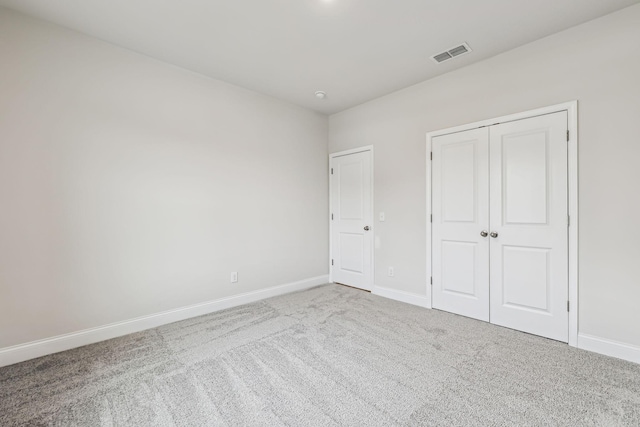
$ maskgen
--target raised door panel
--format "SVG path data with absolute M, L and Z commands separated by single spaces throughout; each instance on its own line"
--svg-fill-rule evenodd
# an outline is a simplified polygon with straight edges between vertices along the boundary
M 337 165 L 338 173 L 336 177 L 339 181 L 338 188 L 339 193 L 338 214 L 341 220 L 364 220 L 364 212 L 366 207 L 364 205 L 364 181 L 365 179 L 362 159 L 358 158 L 351 159 L 349 158 Z
M 503 267 L 502 276 L 503 282 L 501 300 L 502 306 L 516 309 L 531 310 L 540 313 L 550 313 L 550 303 L 550 249 L 512 246 L 503 245 L 501 254 Z
M 338 266 L 342 271 L 361 274 L 364 274 L 364 252 L 362 249 L 364 246 L 364 238 L 363 233 L 356 233 L 358 234 L 342 232 L 338 235 L 339 244 L 339 261 Z
M 476 165 L 477 157 L 477 141 L 471 140 L 457 143 L 446 144 L 441 147 L 440 154 L 442 196 L 441 197 L 441 217 L 443 223 L 475 223 L 477 211 L 477 169 Z
M 441 250 L 441 273 L 440 280 L 442 292 L 459 296 L 476 299 L 478 298 L 478 285 L 482 285 L 476 282 L 476 272 L 478 268 L 477 243 L 469 242 L 442 241 Z
M 503 197 L 504 224 L 547 224 L 548 195 L 547 176 L 547 168 L 549 163 L 547 145 L 549 137 L 547 129 L 535 129 L 529 132 L 504 136 L 502 143 L 502 161 Z

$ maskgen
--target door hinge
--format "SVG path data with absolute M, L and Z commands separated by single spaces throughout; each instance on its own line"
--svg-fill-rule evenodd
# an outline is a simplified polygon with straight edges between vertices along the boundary
M 433 283 L 433 279 L 434 278 L 430 277 L 430 282 L 431 286 Z
M 567 225 L 570 226 L 570 215 L 567 215 Z
M 331 169 L 331 175 L 335 174 L 334 173 L 334 169 L 332 167 Z
M 434 215 L 430 214 L 430 221 L 432 224 L 433 220 L 433 216 Z
M 566 133 L 567 137 L 567 142 L 571 141 L 570 140 L 570 132 L 568 129 Z
M 332 267 L 334 265 L 334 261 L 332 258 L 331 263 Z
M 433 152 L 430 152 L 430 160 L 433 160 Z
M 567 312 L 570 312 L 570 301 L 567 301 Z
M 334 215 L 332 212 L 331 216 L 331 220 L 334 220 Z

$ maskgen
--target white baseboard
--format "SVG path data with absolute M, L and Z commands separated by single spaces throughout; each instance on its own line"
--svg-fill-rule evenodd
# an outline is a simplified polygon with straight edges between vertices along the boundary
M 0 349 L 0 367 L 94 343 L 198 316 L 284 294 L 307 289 L 329 282 L 329 275 L 323 275 L 291 283 L 241 294 L 180 308 L 102 326 Z
M 640 364 L 640 346 L 636 346 L 629 344 L 603 338 L 580 333 L 577 338 L 577 347 L 581 349 L 590 351 L 618 358 Z M 431 300 L 426 296 L 406 292 L 382 287 L 374 286 L 372 294 L 395 300 L 402 302 L 427 308 L 431 308 Z
M 413 293 L 376 286 L 373 287 L 372 294 L 387 298 L 406 303 L 426 308 L 431 308 L 431 301 L 427 296 L 415 294 Z
M 578 335 L 578 348 L 606 355 L 637 363 L 640 363 L 640 347 L 629 344 L 580 333 Z

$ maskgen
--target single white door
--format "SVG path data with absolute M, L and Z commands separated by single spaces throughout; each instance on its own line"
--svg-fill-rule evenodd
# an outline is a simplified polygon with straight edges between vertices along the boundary
M 482 320 L 489 321 L 489 245 L 487 236 L 489 223 L 489 128 L 481 128 L 437 137 L 432 140 L 432 233 L 432 260 L 433 270 L 432 303 L 435 308 Z
M 490 127 L 490 196 L 491 204 L 490 227 L 490 265 L 491 323 L 566 342 L 568 341 L 568 225 L 567 152 L 567 111 L 497 125 Z
M 333 281 L 339 283 L 367 290 L 372 290 L 372 243 L 373 239 L 372 184 L 372 161 L 371 150 L 349 154 L 332 156 L 330 181 L 331 193 L 331 242 L 332 246 L 331 257 L 331 276 Z

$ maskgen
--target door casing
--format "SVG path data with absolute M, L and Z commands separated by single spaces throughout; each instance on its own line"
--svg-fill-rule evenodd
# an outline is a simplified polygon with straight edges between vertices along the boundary
M 373 144 L 356 148 L 333 153 L 329 154 L 329 179 L 331 179 L 331 170 L 333 167 L 333 160 L 338 157 L 364 152 L 370 152 L 371 160 L 370 174 L 371 190 L 371 197 L 370 210 L 372 217 L 371 230 L 367 235 L 370 240 L 371 253 L 370 258 L 370 272 L 371 282 L 367 290 L 372 291 L 375 286 L 374 246 L 374 234 L 375 230 L 373 218 L 374 210 L 374 150 Z M 334 233 L 333 222 L 331 218 L 333 210 L 333 198 L 331 194 L 331 185 L 330 183 L 329 206 L 329 245 L 330 250 L 329 259 L 329 270 L 330 282 L 334 281 L 333 275 L 332 260 L 335 254 L 333 253 Z
M 427 133 L 426 138 L 426 205 L 427 216 L 426 221 L 426 247 L 427 251 L 426 263 L 427 269 L 425 307 L 432 308 L 432 290 L 431 279 L 433 274 L 432 255 L 432 230 L 431 225 L 432 205 L 431 201 L 432 193 L 432 166 L 431 162 L 432 140 L 435 137 L 522 119 L 563 111 L 567 111 L 569 132 L 568 139 L 568 209 L 570 220 L 568 239 L 569 252 L 568 257 L 568 265 L 569 275 L 568 279 L 569 321 L 569 345 L 574 347 L 578 345 L 578 229 L 579 222 L 578 211 L 578 101 L 574 100 L 569 102 L 490 119 Z

